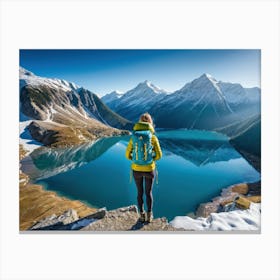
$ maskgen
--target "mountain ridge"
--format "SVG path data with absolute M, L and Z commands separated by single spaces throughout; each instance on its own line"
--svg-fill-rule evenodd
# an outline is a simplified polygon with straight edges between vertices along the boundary
M 119 129 L 128 129 L 132 127 L 132 123 L 115 113 L 103 103 L 96 94 L 65 80 L 44 78 L 39 76 L 21 67 L 19 68 L 20 91 L 20 112 L 32 121 L 28 126 L 28 130 L 33 138 L 46 145 L 54 145 L 57 141 L 64 145 L 68 144 L 73 145 L 96 139 L 100 137 L 110 136 L 129 133 Z
M 111 99 L 107 104 L 110 108 L 119 114 L 134 122 L 138 120 L 139 116 L 143 113 L 147 111 L 152 114 L 157 127 L 164 128 L 178 128 L 201 129 L 215 130 L 215 128 L 224 126 L 257 113 L 259 111 L 260 97 L 260 90 L 258 87 L 246 88 L 239 84 L 219 81 L 209 74 L 205 73 L 197 78 L 187 83 L 180 89 L 168 94 L 164 92 L 151 95 L 144 91 L 139 92 L 139 85 L 149 82 L 147 81 L 140 83 L 134 88 L 124 93 L 120 97 Z M 106 104 L 106 94 L 102 99 Z

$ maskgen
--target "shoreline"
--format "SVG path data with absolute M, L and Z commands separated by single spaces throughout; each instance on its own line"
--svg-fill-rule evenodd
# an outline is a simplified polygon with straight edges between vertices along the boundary
M 200 204 L 196 210 L 195 214 L 195 218 L 203 217 L 204 218 L 209 217 L 211 213 L 215 213 L 226 212 L 235 207 L 241 210 L 246 210 L 250 208 L 251 203 L 261 203 L 261 181 L 251 183 L 242 183 L 231 185 L 222 189 L 219 196 L 214 197 L 210 201 Z
M 22 172 L 20 165 L 19 167 L 19 230 L 23 231 L 27 230 L 37 222 L 43 219 L 52 215 L 61 215 L 70 208 L 76 210 L 79 217 L 83 218 L 98 211 L 98 208 L 93 208 L 88 206 L 84 203 L 78 200 L 72 200 L 63 196 L 59 196 L 56 192 L 45 190 L 43 186 L 38 184 L 33 184 L 29 182 L 29 176 Z M 19 160 L 23 159 L 27 154 L 28 156 L 28 151 L 24 150 L 23 146 L 20 144 L 19 153 Z

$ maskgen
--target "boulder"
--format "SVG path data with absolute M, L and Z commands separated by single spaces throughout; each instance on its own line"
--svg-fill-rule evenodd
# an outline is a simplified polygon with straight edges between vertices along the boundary
M 58 217 L 58 221 L 62 222 L 65 225 L 69 224 L 79 219 L 79 217 L 76 211 L 72 209 L 68 209 L 70 210 L 65 211 L 63 214 Z
M 62 215 L 58 216 L 54 214 L 43 219 L 39 221 L 28 230 L 65 230 L 67 225 L 76 221 L 79 219 L 77 212 L 73 209 L 68 209 L 70 210 L 65 211 Z
M 249 190 L 249 188 L 248 184 L 242 183 L 243 184 L 238 184 L 233 186 L 231 189 L 231 191 L 236 193 L 245 195 L 248 194 Z
M 218 212 L 227 212 L 231 211 L 236 210 L 235 201 L 226 201 L 220 204 L 220 208 Z
M 199 217 L 208 217 L 211 213 L 215 213 L 218 212 L 219 206 L 219 202 L 210 202 L 208 203 L 204 203 L 200 204 L 196 212 L 196 216 Z
M 38 121 L 32 121 L 28 127 L 28 131 L 29 131 L 33 139 L 34 139 L 44 144 L 45 145 L 49 145 L 57 141 L 57 136 L 58 132 L 46 124 L 42 122 Z
M 90 219 L 101 219 L 105 217 L 106 213 L 106 208 L 102 208 L 100 209 L 96 212 L 92 214 L 85 217 L 85 218 Z
M 252 202 L 257 203 L 261 203 L 261 196 L 260 195 L 257 195 L 253 196 L 247 196 L 246 199 Z
M 249 209 L 250 207 L 251 201 L 244 197 L 238 197 L 238 199 L 236 199 L 235 203 L 236 207 L 240 208 L 241 209 Z

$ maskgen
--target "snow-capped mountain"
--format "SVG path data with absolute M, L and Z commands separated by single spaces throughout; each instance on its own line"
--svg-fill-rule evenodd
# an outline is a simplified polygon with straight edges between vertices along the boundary
M 203 74 L 198 78 L 187 84 L 181 89 L 177 91 L 172 95 L 168 98 L 168 102 L 174 102 L 174 105 L 177 107 L 186 102 L 188 102 L 188 104 L 192 104 L 192 111 L 197 106 L 204 104 L 208 106 L 215 106 L 219 111 L 223 111 L 229 113 L 233 112 L 224 94 L 219 87 L 217 81 L 211 75 L 207 74 Z M 217 110 L 217 114 L 219 113 Z
M 225 83 L 217 80 L 208 74 L 203 74 L 198 78 L 187 84 L 181 89 L 166 97 L 164 101 L 156 105 L 151 112 L 155 115 L 158 127 L 182 127 L 202 129 L 214 129 L 245 118 L 260 112 L 260 91 L 258 88 L 250 89 L 243 88 L 240 84 Z
M 145 81 L 140 83 L 134 88 L 128 91 L 121 96 L 114 95 L 110 94 L 109 95 L 105 95 L 102 99 L 111 109 L 115 111 L 122 116 L 130 120 L 135 121 L 138 119 L 141 114 L 145 112 L 150 110 L 153 105 L 158 102 L 166 96 L 168 92 L 156 86 L 149 81 Z
M 123 93 L 116 90 L 117 91 L 114 91 L 101 97 L 101 99 L 110 109 L 111 107 L 111 109 L 115 107 L 115 104 L 119 101 L 117 100 L 123 96 Z
M 61 88 L 67 91 L 72 90 L 76 90 L 80 87 L 75 84 L 71 82 L 67 82 L 66 80 L 58 79 L 42 78 L 44 77 L 37 76 L 33 73 L 27 70 L 22 67 L 19 67 L 20 87 L 20 89 L 27 84 L 30 85 L 36 86 L 44 84 L 48 86 L 56 89 Z
M 79 121 L 83 122 L 83 120 L 94 119 L 106 125 L 107 125 L 119 128 L 124 128 L 129 122 L 110 110 L 100 99 L 97 95 L 85 89 L 65 80 L 43 78 L 37 76 L 21 67 L 20 70 L 20 89 L 21 93 L 20 97 L 21 103 L 21 109 L 22 113 L 31 118 L 41 120 L 56 121 L 63 114 L 70 115 L 68 114 L 74 115 Z
M 120 97 L 115 99 L 108 105 L 115 111 L 121 115 L 135 122 L 140 115 L 146 111 L 150 112 L 154 117 L 157 127 L 166 128 L 188 128 L 207 129 L 209 130 L 219 128 L 239 120 L 244 119 L 255 114 L 260 113 L 260 89 L 256 87 L 254 88 L 244 88 L 240 84 L 218 81 L 210 75 L 205 73 L 192 81 L 187 83 L 180 89 L 171 94 L 167 94 L 167 92 L 156 87 L 149 82 L 145 81 L 133 89 L 127 92 Z
M 260 89 L 256 87 L 250 88 L 245 88 L 241 85 L 237 83 L 227 83 L 219 81 L 217 84 L 220 89 L 223 93 L 227 101 L 231 106 L 231 107 L 235 108 L 239 106 L 243 106 L 250 103 L 259 103 L 260 101 Z
M 50 144 L 58 139 L 63 138 L 68 134 L 69 141 L 74 139 L 76 134 L 78 140 L 91 140 L 97 137 L 121 133 L 116 128 L 125 129 L 130 128 L 132 124 L 108 108 L 97 95 L 83 88 L 64 80 L 44 78 L 37 76 L 31 72 L 20 67 L 19 73 L 20 85 L 20 112 L 31 120 L 28 122 L 30 132 L 34 139 L 45 144 Z M 32 120 L 37 121 L 30 124 Z M 48 137 L 44 133 L 48 133 Z M 46 132 L 53 131 L 50 133 Z
M 115 90 L 117 91 L 110 92 L 112 93 L 107 94 L 101 98 L 103 102 L 107 104 L 108 105 L 109 103 L 114 101 L 120 98 L 121 96 L 122 98 L 123 93 L 119 91 Z

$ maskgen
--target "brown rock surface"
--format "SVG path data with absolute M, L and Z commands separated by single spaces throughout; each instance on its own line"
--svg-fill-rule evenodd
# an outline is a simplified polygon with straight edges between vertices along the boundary
M 256 203 L 260 203 L 261 201 L 261 196 L 259 195 L 255 195 L 257 196 L 247 196 L 246 199 L 252 202 Z
M 250 202 L 247 198 L 243 197 L 239 197 L 235 202 L 235 204 L 238 208 L 243 209 L 248 209 L 250 208 L 251 200 Z
M 248 184 L 244 183 L 242 184 L 238 184 L 233 186 L 231 190 L 233 191 L 231 192 L 233 192 L 245 195 L 248 193 L 249 189 Z
M 80 230 L 85 231 L 143 231 L 174 231 L 178 230 L 168 224 L 167 218 L 158 218 L 154 219 L 151 223 L 142 223 L 138 221 L 139 217 L 137 207 L 133 205 L 131 206 L 120 208 L 111 211 L 107 211 L 104 218 L 93 222 Z

